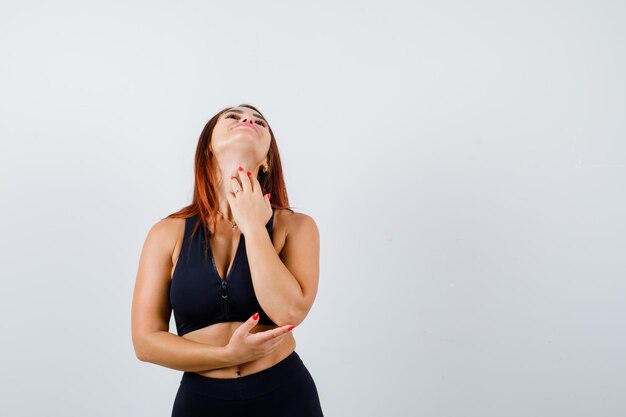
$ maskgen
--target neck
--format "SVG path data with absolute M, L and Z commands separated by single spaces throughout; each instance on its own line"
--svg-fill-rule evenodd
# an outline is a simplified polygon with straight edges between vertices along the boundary
M 229 220 L 233 220 L 233 216 L 230 207 L 230 205 L 226 197 L 227 193 L 233 192 L 233 183 L 236 179 L 239 182 L 238 188 L 243 189 L 240 181 L 249 181 L 247 175 L 247 171 L 251 172 L 253 176 L 257 176 L 258 171 L 261 164 L 252 159 L 239 155 L 234 155 L 234 158 L 223 161 L 219 161 L 219 168 L 217 173 L 218 177 L 218 202 L 217 209 Z M 238 168 L 240 165 L 244 170 L 240 175 Z M 231 176 L 235 176 L 235 179 L 231 179 Z

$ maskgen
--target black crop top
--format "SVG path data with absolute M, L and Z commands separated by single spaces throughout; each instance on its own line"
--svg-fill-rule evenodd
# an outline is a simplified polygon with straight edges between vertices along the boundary
M 215 265 L 212 251 L 209 244 L 208 255 L 205 259 L 204 233 L 211 234 L 200 224 L 192 239 L 191 234 L 195 225 L 199 220 L 199 214 L 185 219 L 184 237 L 179 257 L 171 280 L 169 297 L 179 336 L 216 323 L 238 321 L 243 322 L 249 319 L 255 312 L 259 313 L 259 324 L 276 325 L 262 309 L 255 295 L 245 248 L 245 236 L 241 234 L 232 265 L 224 281 L 219 277 Z M 274 210 L 272 206 L 272 216 L 266 225 L 271 240 Z

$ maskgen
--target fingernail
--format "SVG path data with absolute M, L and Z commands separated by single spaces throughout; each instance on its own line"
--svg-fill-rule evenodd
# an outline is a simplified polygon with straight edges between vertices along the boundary
M 271 195 L 271 193 L 266 194 L 268 195 L 268 199 L 270 199 Z
M 296 327 L 294 326 L 290 326 L 288 329 L 288 331 L 290 331 L 294 328 Z
M 244 170 L 240 165 L 238 168 L 239 171 L 243 171 Z
M 259 314 L 258 312 L 253 315 L 253 319 L 256 320 L 259 318 Z
M 247 171 L 247 175 L 250 176 L 252 173 L 249 171 Z

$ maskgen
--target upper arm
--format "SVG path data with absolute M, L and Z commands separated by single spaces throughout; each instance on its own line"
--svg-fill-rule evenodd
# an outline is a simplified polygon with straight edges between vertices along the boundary
M 177 219 L 163 219 L 152 226 L 146 238 L 141 252 L 133 296 L 131 318 L 132 338 L 136 354 L 140 356 L 140 343 L 144 335 L 157 331 L 169 331 L 169 324 L 171 313 L 171 306 L 169 302 L 169 289 L 172 264 L 172 253 L 175 243 L 175 238 L 172 233 L 172 221 Z
M 302 213 L 295 213 L 290 220 L 284 246 L 280 253 L 280 257 L 284 264 L 298 282 L 302 290 L 303 297 L 298 310 L 299 317 L 294 318 L 300 323 L 308 313 L 311 308 L 317 293 L 319 278 L 319 264 L 320 244 L 319 231 L 315 222 L 312 217 Z

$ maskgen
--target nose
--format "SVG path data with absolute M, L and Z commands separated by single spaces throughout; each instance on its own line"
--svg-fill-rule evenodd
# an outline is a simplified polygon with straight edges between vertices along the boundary
M 254 124 L 253 119 L 251 115 L 244 115 L 242 118 L 242 122 L 249 122 L 250 124 Z

